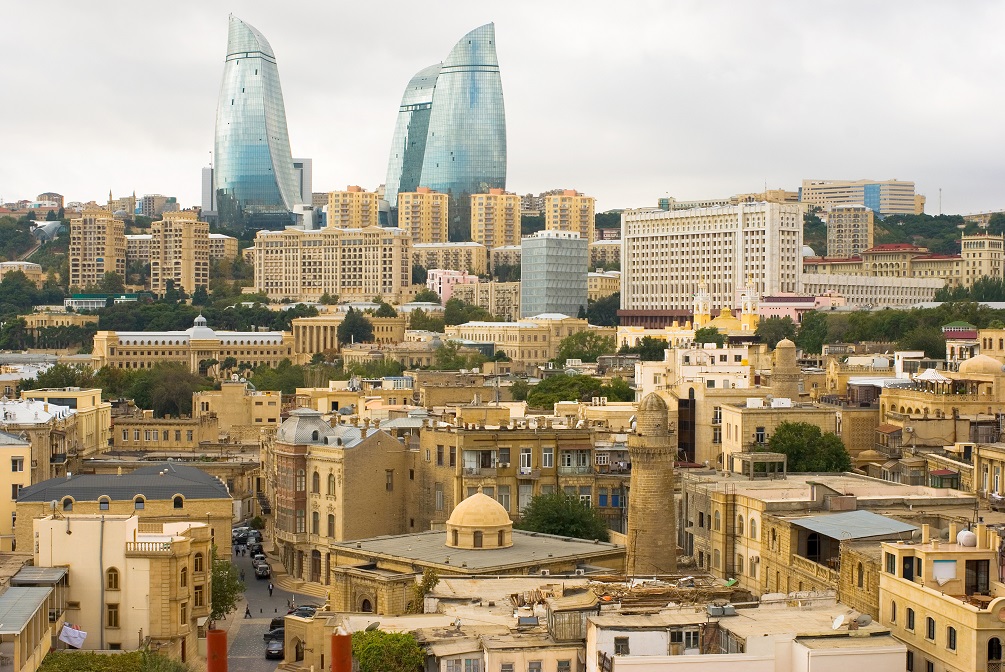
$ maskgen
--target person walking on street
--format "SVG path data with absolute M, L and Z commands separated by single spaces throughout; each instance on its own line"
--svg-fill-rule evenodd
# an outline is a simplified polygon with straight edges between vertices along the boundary
M 249 619 L 252 618 L 250 609 L 250 605 L 246 605 L 245 618 L 245 619 Z
M 273 583 L 270 582 L 268 586 L 268 590 L 270 597 L 273 595 L 274 586 Z
M 240 574 L 240 579 L 242 582 L 245 581 L 245 570 L 243 569 L 241 569 Z
M 235 556 L 236 557 L 240 555 L 240 545 L 235 544 L 234 548 Z

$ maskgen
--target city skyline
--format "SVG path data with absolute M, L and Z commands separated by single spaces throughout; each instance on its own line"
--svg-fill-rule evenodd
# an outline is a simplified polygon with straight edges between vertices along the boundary
M 597 197 L 597 210 L 655 205 L 657 197 L 708 198 L 778 187 L 795 190 L 803 178 L 915 180 L 930 213 L 946 213 L 1005 208 L 996 187 L 1005 175 L 995 151 L 1003 136 L 995 115 L 999 95 L 992 85 L 1004 57 L 993 32 L 1005 16 L 1005 8 L 995 5 L 960 7 L 916 2 L 906 14 L 895 7 L 856 3 L 829 8 L 778 2 L 748 7 L 719 2 L 664 7 L 640 3 L 619 7 L 615 15 L 606 4 L 560 3 L 483 8 L 447 1 L 416 17 L 404 4 L 390 7 L 375 38 L 372 16 L 362 8 L 296 7 L 279 13 L 272 4 L 249 2 L 237 9 L 241 18 L 263 30 L 280 57 L 291 141 L 298 155 L 314 158 L 314 189 L 325 192 L 358 183 L 372 190 L 384 180 L 390 130 L 410 72 L 444 57 L 444 48 L 475 26 L 495 22 L 500 62 L 505 64 L 509 191 L 523 193 L 566 187 Z M 112 2 L 81 7 L 66 2 L 47 7 L 12 6 L 10 24 L 33 27 L 13 33 L 0 49 L 12 64 L 9 90 L 31 92 L 1 112 L 8 160 L 0 169 L 0 196 L 9 201 L 55 189 L 71 200 L 100 199 L 107 193 L 169 193 L 188 206 L 200 203 L 200 169 L 208 164 L 220 79 L 219 60 L 226 9 L 185 2 L 149 22 L 143 12 Z M 70 54 L 68 45 L 81 34 L 115 36 Z M 969 47 L 955 53 L 932 48 L 935 37 Z M 307 18 L 327 39 L 304 39 Z

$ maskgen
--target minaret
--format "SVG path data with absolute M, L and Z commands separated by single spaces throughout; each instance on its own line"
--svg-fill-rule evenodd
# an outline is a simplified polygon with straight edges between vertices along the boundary
M 746 284 L 741 290 L 740 294 L 741 314 L 741 330 L 752 332 L 756 330 L 760 318 L 759 313 L 759 294 L 751 278 L 748 277 Z
M 711 299 L 707 285 L 703 278 L 699 283 L 698 288 L 694 296 L 693 309 L 693 327 L 696 331 L 711 321 Z
M 799 385 L 801 377 L 801 370 L 797 362 L 797 351 L 796 346 L 790 339 L 783 339 L 776 344 L 773 356 L 773 364 L 771 374 L 770 386 L 773 395 L 778 398 L 789 398 L 795 400 L 799 399 Z
M 655 392 L 645 396 L 639 405 L 635 430 L 628 438 L 631 469 L 628 518 L 626 571 L 629 576 L 663 575 L 676 573 L 676 522 L 674 502 L 674 479 L 673 468 L 677 447 L 676 420 L 671 420 L 667 402 Z

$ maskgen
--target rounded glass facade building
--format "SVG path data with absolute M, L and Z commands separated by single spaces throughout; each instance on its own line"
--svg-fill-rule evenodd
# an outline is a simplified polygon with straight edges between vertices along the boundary
M 275 55 L 267 39 L 253 27 L 231 14 L 229 21 L 227 53 L 217 110 L 214 156 L 213 188 L 215 192 L 220 224 L 258 228 L 278 228 L 295 222 L 291 212 L 299 194 L 290 146 L 284 105 Z

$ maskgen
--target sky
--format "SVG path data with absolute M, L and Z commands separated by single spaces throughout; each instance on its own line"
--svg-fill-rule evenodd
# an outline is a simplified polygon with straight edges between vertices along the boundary
M 134 192 L 176 195 L 184 207 L 200 203 L 200 169 L 209 163 L 227 38 L 227 15 L 232 12 L 266 34 L 278 58 L 293 156 L 313 158 L 315 192 L 342 189 L 351 184 L 372 190 L 384 181 L 396 113 L 405 85 L 416 71 L 445 58 L 456 41 L 476 26 L 494 21 L 507 117 L 509 191 L 522 194 L 569 187 L 597 198 L 597 210 L 652 206 L 665 194 L 682 200 L 720 197 L 772 188 L 797 189 L 802 179 L 898 179 L 915 181 L 933 213 L 947 214 L 1005 209 L 1001 73 L 1005 70 L 1005 2 L 910 1 L 595 0 L 347 2 L 174 0 L 169 3 L 53 0 L 6 3 L 0 53 L 5 104 L 0 107 L 0 199 L 10 201 L 53 190 L 79 202 Z

